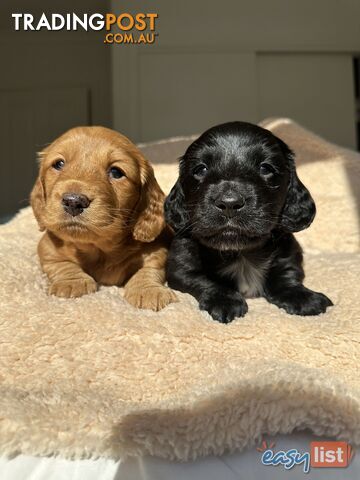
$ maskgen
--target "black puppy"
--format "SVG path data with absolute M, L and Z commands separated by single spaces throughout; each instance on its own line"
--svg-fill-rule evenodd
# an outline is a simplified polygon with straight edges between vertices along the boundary
M 167 279 L 170 287 L 193 295 L 199 302 L 200 309 L 208 311 L 214 319 L 224 323 L 230 322 L 233 318 L 245 315 L 248 309 L 245 297 L 263 296 L 270 302 L 292 314 L 305 315 L 317 315 L 333 304 L 325 295 L 310 290 L 303 286 L 302 250 L 292 233 L 308 228 L 314 218 L 316 209 L 311 195 L 297 177 L 293 153 L 286 144 L 270 132 L 258 126 L 243 122 L 232 122 L 210 128 L 190 145 L 181 160 L 179 178 L 165 201 L 165 218 L 176 233 L 170 249 L 167 266 Z

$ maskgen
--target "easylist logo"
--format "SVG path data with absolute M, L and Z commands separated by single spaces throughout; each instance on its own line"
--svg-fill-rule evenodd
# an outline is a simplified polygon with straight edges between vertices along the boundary
M 16 31 L 38 31 L 42 30 L 55 31 L 59 31 L 63 30 L 72 31 L 82 30 L 87 31 L 105 31 L 104 43 L 109 44 L 153 44 L 158 36 L 156 32 L 156 22 L 158 18 L 158 13 L 144 13 L 140 12 L 135 14 L 127 13 L 122 13 L 118 15 L 111 13 L 102 14 L 98 13 L 78 15 L 74 13 L 68 13 L 64 14 L 54 13 L 49 15 L 42 13 L 38 18 L 29 13 L 13 13 L 14 27 Z
M 263 441 L 262 446 L 256 449 L 262 453 L 261 459 L 262 465 L 275 467 L 282 466 L 286 470 L 290 470 L 298 465 L 302 465 L 304 474 L 308 474 L 311 468 L 347 468 L 351 462 L 354 454 L 354 451 L 349 443 L 342 441 L 318 441 L 310 442 L 310 451 L 300 452 L 295 448 L 291 448 L 287 450 L 275 450 L 275 443 L 271 443 L 268 447 L 267 441 Z

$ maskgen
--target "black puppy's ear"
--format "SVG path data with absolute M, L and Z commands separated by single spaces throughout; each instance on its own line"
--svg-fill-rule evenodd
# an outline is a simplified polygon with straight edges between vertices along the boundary
M 305 229 L 309 227 L 315 217 L 316 211 L 315 203 L 306 187 L 302 183 L 299 179 L 296 172 L 294 157 L 294 153 L 288 148 L 286 144 L 281 141 L 281 146 L 285 155 L 288 160 L 288 164 L 290 175 L 287 195 L 285 201 L 280 220 L 280 225 L 285 231 L 292 232 L 297 232 Z
M 165 220 L 173 229 L 176 232 L 186 227 L 189 220 L 189 216 L 185 208 L 184 193 L 179 178 L 166 198 L 164 206 L 165 214 Z

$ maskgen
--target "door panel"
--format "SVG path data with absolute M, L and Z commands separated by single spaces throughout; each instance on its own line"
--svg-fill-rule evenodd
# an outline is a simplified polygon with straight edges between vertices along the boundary
M 0 220 L 5 215 L 15 213 L 21 206 L 25 206 L 36 174 L 35 152 L 40 148 L 42 144 L 47 143 L 74 125 L 97 124 L 112 127 L 110 50 L 103 44 L 103 32 L 77 31 L 15 31 L 11 12 L 28 12 L 39 18 L 41 13 L 65 13 L 75 11 L 79 14 L 83 12 L 109 12 L 108 2 L 103 0 L 78 0 L 75 5 L 69 0 L 55 0 L 51 2 L 43 0 L 19 1 L 1 0 L 0 5 L 0 100 L 1 104 L 0 127 L 2 155 L 0 159 Z
M 139 119 L 140 123 L 139 128 L 141 140 L 145 141 L 177 135 L 186 135 L 201 131 L 217 123 L 243 118 L 253 122 L 257 119 L 255 96 L 256 92 L 255 71 L 255 56 L 250 54 L 208 53 L 148 53 L 139 56 L 139 85 L 140 110 Z
M 136 141 L 154 140 L 168 136 L 202 131 L 212 124 L 236 118 L 251 121 L 259 121 L 268 116 L 278 115 L 291 117 L 333 141 L 349 147 L 355 147 L 355 107 L 352 57 L 360 52 L 360 37 L 359 32 L 360 2 L 350 1 L 345 4 L 336 0 L 327 0 L 290 2 L 286 0 L 226 0 L 220 4 L 214 0 L 206 0 L 173 2 L 166 0 L 138 0 L 135 10 L 158 13 L 157 26 L 158 39 L 153 45 L 139 46 L 115 46 L 111 49 L 113 68 L 114 125 Z M 134 3 L 129 0 L 112 0 L 111 9 L 115 13 L 134 9 Z
M 264 118 L 270 116 L 286 116 L 294 118 L 305 126 L 334 142 L 355 148 L 355 99 L 352 70 L 352 56 L 348 54 L 259 54 L 257 58 L 257 72 L 259 84 L 259 117 Z
M 89 124 L 89 116 L 88 93 L 87 88 L 39 89 L 0 91 L 0 106 L 1 116 L 0 143 L 2 147 L 2 157 L 0 161 L 0 216 L 14 212 L 27 205 L 30 191 L 37 174 L 36 152 L 59 135 L 72 126 Z

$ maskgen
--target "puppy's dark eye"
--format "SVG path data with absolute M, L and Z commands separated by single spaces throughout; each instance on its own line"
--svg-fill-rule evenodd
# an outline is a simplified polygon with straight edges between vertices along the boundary
M 54 169 L 59 171 L 63 168 L 65 164 L 64 160 L 58 160 L 54 162 L 52 166 Z
M 260 166 L 260 174 L 264 176 L 272 175 L 272 174 L 276 173 L 276 171 L 273 166 L 267 163 L 262 163 Z
M 204 177 L 205 176 L 208 169 L 206 165 L 202 164 L 200 165 L 199 165 L 193 170 L 193 174 L 195 178 L 199 179 Z
M 115 167 L 111 167 L 108 172 L 109 177 L 113 179 L 119 179 L 123 177 L 124 175 L 124 173 L 119 168 Z

